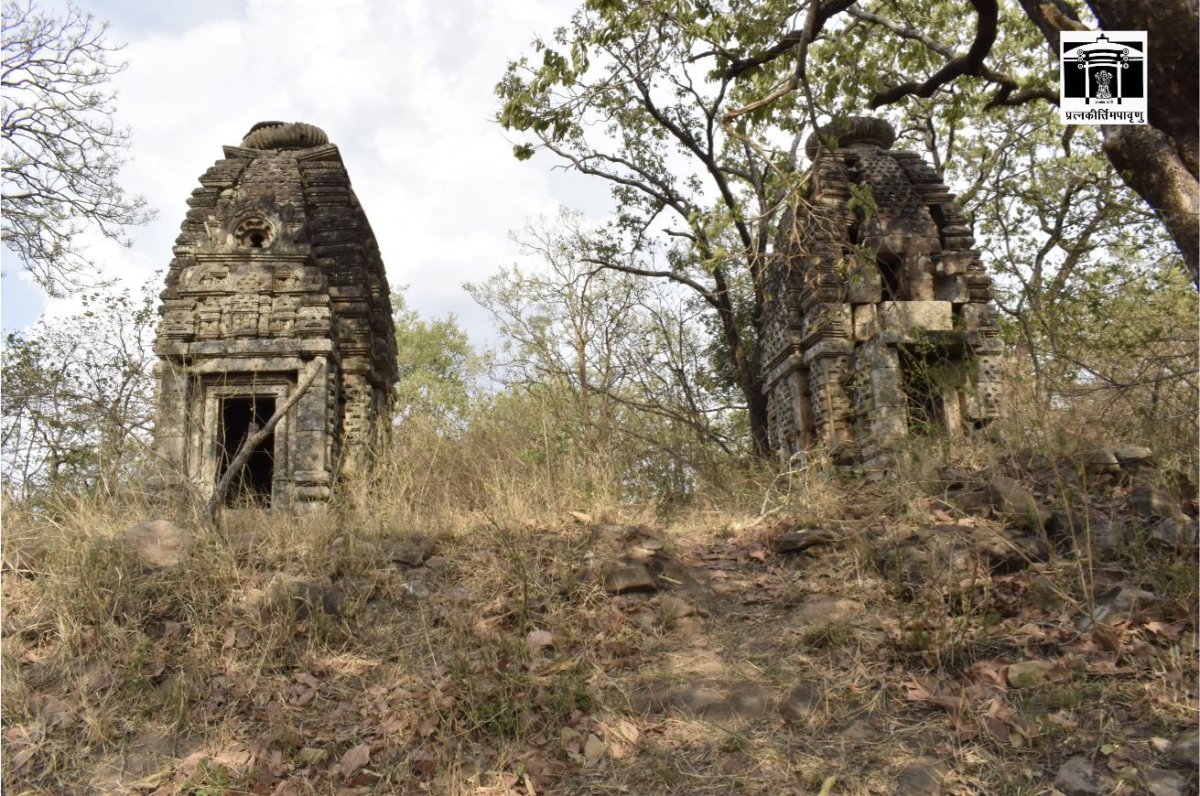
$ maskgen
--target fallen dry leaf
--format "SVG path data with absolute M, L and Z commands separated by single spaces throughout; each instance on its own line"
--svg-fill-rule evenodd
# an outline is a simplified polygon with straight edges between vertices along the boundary
M 551 632 L 544 630 L 534 630 L 527 634 L 526 639 L 526 643 L 531 654 L 537 654 L 541 649 L 554 646 L 554 638 Z
M 339 768 L 343 776 L 348 778 L 365 765 L 370 760 L 370 746 L 364 743 L 353 747 L 343 754 L 339 762 Z
M 603 756 L 606 750 L 605 744 L 595 735 L 589 733 L 583 748 L 583 754 L 585 765 L 590 766 L 595 765 Z

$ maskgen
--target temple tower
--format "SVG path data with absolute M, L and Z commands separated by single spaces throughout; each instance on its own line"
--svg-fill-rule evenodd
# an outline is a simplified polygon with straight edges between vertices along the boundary
M 170 485 L 189 483 L 207 497 L 242 442 L 290 398 L 304 378 L 316 370 L 315 379 L 236 478 L 232 497 L 283 507 L 328 499 L 338 474 L 354 470 L 390 423 L 392 389 L 397 379 L 396 348 L 388 284 L 376 240 L 355 195 L 338 149 L 319 128 L 303 123 L 263 122 L 255 125 L 238 146 L 224 146 L 224 157 L 200 176 L 200 187 L 193 191 L 166 279 L 156 343 L 158 390 L 155 443 Z
M 916 153 L 891 151 L 896 135 L 884 120 L 851 116 L 822 127 L 805 145 L 812 165 L 805 193 L 795 210 L 784 215 L 773 259 L 765 276 L 766 301 L 761 360 L 771 442 L 784 458 L 822 444 L 840 462 L 878 462 L 908 433 L 934 430 L 951 434 L 982 425 L 998 415 L 1000 342 L 989 282 L 966 217 L 935 170 Z

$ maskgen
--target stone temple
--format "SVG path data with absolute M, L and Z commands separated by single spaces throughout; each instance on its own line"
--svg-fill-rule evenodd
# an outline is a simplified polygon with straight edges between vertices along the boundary
M 156 343 L 158 391 L 155 444 L 169 486 L 194 490 L 207 499 L 243 440 L 284 405 L 308 375 L 316 378 L 236 477 L 230 498 L 283 507 L 329 499 L 339 473 L 356 468 L 390 425 L 391 393 L 397 378 L 396 347 L 388 284 L 376 240 L 354 192 L 338 149 L 319 128 L 303 123 L 260 122 L 237 146 L 224 146 L 224 157 L 199 177 L 200 187 L 193 191 L 166 279 Z
M 785 215 L 764 284 L 766 296 L 761 362 L 772 446 L 786 459 L 820 445 L 839 462 L 881 463 L 907 434 L 933 431 L 952 434 L 980 427 L 998 415 L 1000 343 L 989 283 L 967 219 L 936 171 L 917 154 L 890 150 L 896 136 L 886 121 L 851 116 L 822 127 L 805 145 L 812 164 L 805 193 L 795 210 Z

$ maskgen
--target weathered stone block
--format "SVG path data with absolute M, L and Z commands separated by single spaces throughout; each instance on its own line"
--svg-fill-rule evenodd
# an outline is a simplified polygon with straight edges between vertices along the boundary
M 903 301 L 899 302 L 880 302 L 879 313 L 882 328 L 910 339 L 920 336 L 922 332 L 950 331 L 953 329 L 951 302 L 946 301 Z

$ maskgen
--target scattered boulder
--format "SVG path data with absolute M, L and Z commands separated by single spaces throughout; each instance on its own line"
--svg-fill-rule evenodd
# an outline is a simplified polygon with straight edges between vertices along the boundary
M 345 599 L 339 588 L 336 592 L 333 587 L 285 573 L 275 573 L 262 594 L 252 602 L 256 602 L 261 620 L 278 619 L 292 612 L 298 620 L 303 620 L 320 612 L 333 615 L 339 610 Z
M 138 523 L 126 529 L 123 535 L 125 544 L 134 552 L 144 567 L 151 569 L 163 569 L 177 566 L 185 556 L 192 543 L 192 536 L 190 532 L 173 522 L 165 520 L 152 520 Z
M 899 774 L 895 793 L 899 796 L 937 796 L 942 793 L 942 784 L 949 772 L 949 768 L 943 763 L 926 761 L 908 766 Z
M 1093 510 L 1086 507 L 1080 510 L 1065 510 L 1054 511 L 1047 526 L 1047 531 L 1062 551 L 1076 547 L 1081 551 L 1090 549 L 1093 554 L 1108 555 L 1116 549 L 1118 541 L 1118 534 L 1116 529 L 1108 518 Z
M 430 588 L 424 581 L 418 580 L 408 580 L 400 583 L 398 588 L 404 596 L 410 599 L 419 601 L 428 599 L 432 596 L 432 592 Z
M 1039 660 L 1032 660 L 1010 664 L 1007 669 L 1007 678 L 1009 685 L 1015 688 L 1029 688 L 1044 684 L 1050 675 L 1056 668 L 1056 664 L 1049 661 Z
M 1092 473 L 1101 474 L 1116 474 L 1120 472 L 1120 463 L 1113 448 L 1099 448 L 1088 453 L 1085 460 L 1087 469 Z
M 383 555 L 391 562 L 412 567 L 418 567 L 425 563 L 429 556 L 428 547 L 424 540 L 418 537 L 398 539 L 387 539 L 382 542 Z
M 1115 586 L 1096 596 L 1094 602 L 1095 610 L 1093 615 L 1083 617 L 1077 625 L 1078 632 L 1085 632 L 1091 629 L 1099 622 L 1111 621 L 1120 618 L 1129 618 L 1136 614 L 1139 608 L 1158 602 L 1157 595 L 1147 591 L 1121 586 Z
M 836 543 L 844 538 L 844 531 L 825 528 L 811 528 L 807 529 L 794 529 L 786 531 L 776 540 L 775 547 L 776 552 L 782 554 L 793 554 L 803 552 L 817 545 Z
M 1143 787 L 1150 796 L 1187 796 L 1189 789 L 1187 779 L 1178 772 L 1152 768 L 1139 771 L 1139 778 Z
M 1039 503 L 1030 491 L 1016 480 L 1005 476 L 997 476 L 992 481 L 988 489 L 992 509 L 1000 516 L 1019 529 L 1030 531 L 1041 531 L 1053 515 L 1047 508 Z
M 835 624 L 849 623 L 862 615 L 865 609 L 864 605 L 858 601 L 845 599 L 828 599 L 807 603 L 797 607 L 796 616 L 799 621 L 807 625 L 825 626 Z
M 1195 520 L 1182 520 L 1175 518 L 1164 518 L 1152 523 L 1148 530 L 1147 542 L 1152 545 L 1173 551 L 1197 547 L 1198 537 L 1197 524 Z
M 645 565 L 638 563 L 632 564 L 615 564 L 608 567 L 603 574 L 603 587 L 609 594 L 623 594 L 631 592 L 649 592 L 656 591 L 658 587 L 652 575 Z
M 1179 498 L 1174 494 L 1164 489 L 1145 485 L 1139 485 L 1131 492 L 1128 499 L 1130 509 L 1142 517 L 1149 519 L 1157 518 L 1170 519 L 1175 519 L 1181 522 L 1185 521 Z
M 778 711 L 784 720 L 790 722 L 804 722 L 818 710 L 824 701 L 825 686 L 819 682 L 805 681 L 799 683 L 791 688 L 780 702 L 778 707 Z
M 1173 741 L 1167 752 L 1167 757 L 1172 765 L 1185 770 L 1194 771 L 1200 768 L 1200 729 L 1194 728 L 1180 736 Z
M 1108 781 L 1108 777 L 1102 777 L 1088 759 L 1080 754 L 1068 759 L 1060 768 L 1054 780 L 1054 787 L 1060 791 L 1066 796 L 1099 796 L 1111 792 L 1112 783 Z
M 721 720 L 735 718 L 753 718 L 765 714 L 774 704 L 770 690 L 763 686 L 749 682 L 725 684 L 700 682 L 676 687 L 651 689 L 632 694 L 629 700 L 633 709 L 642 713 L 661 713 L 674 710 L 713 720 Z
M 1123 467 L 1148 463 L 1153 459 L 1153 452 L 1150 448 L 1143 446 L 1131 445 L 1116 448 L 1112 451 L 1115 457 Z
M 695 606 L 683 599 L 672 595 L 663 595 L 659 604 L 659 614 L 664 622 L 671 623 L 683 618 L 693 616 L 696 612 Z

